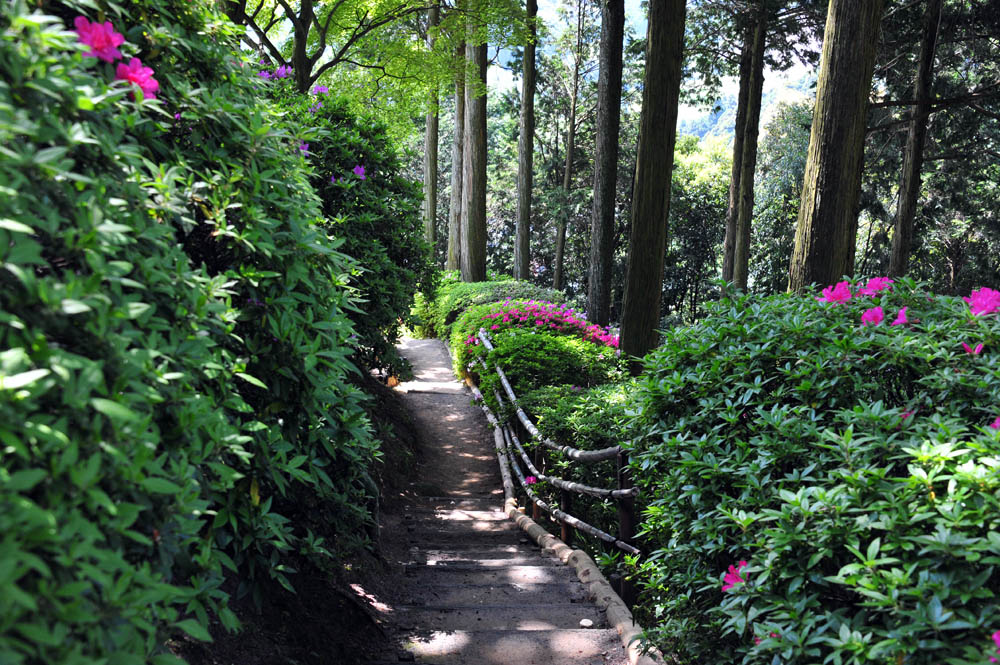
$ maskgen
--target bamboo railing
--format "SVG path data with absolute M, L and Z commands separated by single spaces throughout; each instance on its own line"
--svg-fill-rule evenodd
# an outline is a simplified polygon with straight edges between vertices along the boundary
M 496 437 L 497 452 L 505 489 L 512 488 L 514 477 L 534 506 L 534 518 L 538 519 L 541 511 L 545 511 L 561 524 L 561 539 L 568 544 L 572 541 L 572 529 L 585 533 L 630 554 L 637 555 L 642 553 L 633 543 L 635 519 L 634 500 L 638 493 L 629 481 L 627 452 L 618 446 L 597 450 L 583 450 L 554 442 L 543 435 L 520 406 L 511 384 L 502 368 L 495 364 L 493 368 L 506 394 L 506 399 L 499 392 L 493 393 L 501 409 L 508 400 L 524 432 L 547 449 L 561 453 L 574 462 L 591 463 L 608 460 L 617 460 L 617 488 L 609 489 L 594 487 L 546 474 L 539 467 L 539 459 L 532 460 L 518 437 L 514 421 L 501 420 L 491 410 L 477 387 L 473 384 L 472 389 L 490 424 L 501 431 L 503 437 Z M 612 499 L 617 503 L 619 522 L 617 535 L 612 535 L 570 514 L 573 494 L 590 496 L 599 499 Z M 538 496 L 527 481 L 522 466 L 528 470 L 528 474 L 559 489 L 560 494 L 559 507 L 550 505 Z M 484 329 L 480 329 L 478 337 L 488 352 L 493 350 L 492 342 Z M 484 362 L 479 362 L 489 371 Z

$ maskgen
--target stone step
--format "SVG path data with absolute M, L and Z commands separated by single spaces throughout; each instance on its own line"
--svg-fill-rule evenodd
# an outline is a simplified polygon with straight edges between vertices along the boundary
M 403 642 L 404 648 L 415 656 L 417 662 L 438 663 L 442 665 L 604 665 L 621 661 L 624 651 L 615 631 L 608 629 L 578 629 L 574 630 L 501 631 L 420 631 L 407 635 Z
M 456 565 L 448 566 L 413 565 L 404 567 L 404 576 L 417 582 L 463 585 L 546 584 L 574 581 L 575 577 L 567 568 L 538 565 L 512 565 L 488 568 Z
M 470 631 L 477 630 L 520 630 L 525 631 L 567 629 L 580 629 L 582 620 L 591 622 L 589 628 L 606 628 L 606 622 L 603 613 L 595 607 L 587 604 L 555 603 L 551 604 L 491 606 L 472 606 L 456 607 L 398 606 L 394 612 L 394 620 L 402 630 Z
M 492 585 L 488 584 L 466 585 L 449 584 L 409 578 L 401 580 L 398 596 L 398 602 L 412 606 L 482 606 L 531 605 L 561 603 L 590 603 L 586 591 L 582 584 L 574 582 L 538 583 Z
M 490 558 L 478 556 L 482 554 L 492 554 L 480 550 L 452 551 L 443 553 L 439 550 L 434 550 L 427 552 L 414 549 L 409 553 L 413 560 L 403 563 L 404 566 L 462 567 L 484 569 L 501 568 L 520 565 L 535 565 L 549 567 L 562 566 L 561 562 L 554 557 L 542 555 L 537 551 L 526 550 L 522 552 L 506 553 Z
M 405 535 L 408 548 L 416 546 L 422 549 L 445 549 L 462 548 L 466 549 L 488 547 L 499 545 L 527 545 L 531 542 L 516 526 L 512 528 L 476 529 L 448 527 L 441 527 L 436 525 L 432 527 L 407 529 Z
M 404 513 L 404 521 L 409 522 L 420 521 L 418 522 L 436 521 L 471 522 L 475 521 L 502 522 L 510 521 L 508 516 L 498 509 L 494 510 L 477 510 L 458 508 L 407 508 Z
M 473 497 L 445 496 L 430 496 L 412 497 L 403 509 L 481 510 L 486 511 L 502 509 L 503 496 L 502 489 L 495 492 L 490 492 L 488 496 Z

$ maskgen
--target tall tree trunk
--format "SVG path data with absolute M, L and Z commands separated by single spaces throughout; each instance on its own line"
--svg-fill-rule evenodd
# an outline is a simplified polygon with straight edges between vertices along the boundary
M 463 194 L 464 145 L 465 123 L 465 87 L 464 76 L 464 70 L 456 77 L 455 86 L 455 101 L 454 132 L 452 148 L 451 192 L 449 204 L 448 235 L 448 243 L 446 269 L 451 270 L 461 270 L 461 238 Z M 465 46 L 461 45 L 458 50 L 464 55 Z
M 466 282 L 486 281 L 486 119 L 486 101 L 487 47 L 484 43 L 479 45 L 466 45 L 467 58 L 472 62 L 473 79 L 466 82 L 466 117 L 464 155 L 461 272 L 462 280 Z
M 294 41 L 291 63 L 293 69 L 292 74 L 295 81 L 297 90 L 301 93 L 307 93 L 310 81 L 311 67 L 307 53 L 308 35 L 315 18 L 313 0 L 301 0 L 297 21 L 293 22 Z
M 514 260 L 514 276 L 518 279 L 525 280 L 529 278 L 530 247 L 530 226 L 532 197 L 534 132 L 535 128 L 534 98 L 535 94 L 535 53 L 537 0 L 526 0 L 526 18 L 528 29 L 528 39 L 523 52 L 522 92 L 519 129 L 517 191 L 517 224 Z
M 646 65 L 640 125 L 640 136 L 635 180 L 632 220 L 622 321 L 621 350 L 631 356 L 641 357 L 657 345 L 667 221 L 670 199 L 670 181 L 673 164 L 684 39 L 685 0 L 649 0 Z M 632 371 L 637 373 L 639 366 L 633 362 Z
M 622 81 L 622 54 L 625 16 L 623 0 L 602 0 L 602 28 L 600 45 L 593 205 L 591 231 L 591 243 L 587 309 L 590 320 L 602 326 L 608 325 L 610 321 L 611 283 L 618 162 Z
M 743 170 L 741 164 L 750 86 L 753 43 L 753 34 L 752 25 L 744 26 L 739 69 L 739 83 L 732 158 L 731 177 L 728 194 L 725 237 L 723 247 L 723 262 L 722 277 L 727 282 L 732 282 L 734 262 L 740 191 L 739 185 Z
M 579 82 L 582 53 L 583 13 L 583 0 L 577 0 L 577 37 L 573 73 L 570 114 L 567 130 L 567 141 L 565 165 L 563 174 L 562 191 L 564 203 L 557 225 L 553 287 L 561 290 L 564 286 L 564 253 L 567 222 L 570 214 L 568 205 L 569 199 L 575 143 L 576 118 L 577 114 Z
M 863 159 L 867 109 L 884 0 L 831 0 L 828 9 L 809 147 L 803 183 L 802 195 L 790 268 L 789 290 L 800 293 L 809 283 L 830 284 L 853 272 L 859 196 Z
M 923 31 L 920 48 L 917 74 L 914 86 L 914 98 L 918 104 L 912 107 L 901 175 L 889 271 L 889 276 L 898 277 L 906 274 L 912 242 L 913 228 L 921 180 L 920 176 L 931 100 L 931 89 L 935 51 L 941 16 L 942 0 L 928 0 L 924 18 Z
M 748 260 L 751 225 L 754 202 L 755 169 L 757 158 L 758 138 L 764 74 L 764 59 L 766 43 L 767 19 L 765 3 L 761 0 L 758 5 L 754 24 L 749 89 L 742 144 L 742 155 L 740 161 L 741 174 L 739 180 L 737 215 L 735 230 L 732 281 L 738 288 L 746 290 L 748 279 Z
M 428 111 L 426 118 L 424 160 L 423 164 L 424 194 L 424 206 L 423 211 L 425 240 L 431 245 L 432 252 L 436 242 L 437 194 L 438 166 L 438 132 L 439 126 L 438 101 L 438 90 L 435 83 L 430 94 Z M 428 26 L 427 45 L 429 50 L 433 50 L 435 45 L 434 28 L 439 24 L 440 16 L 440 9 L 438 5 L 433 5 L 428 12 Z

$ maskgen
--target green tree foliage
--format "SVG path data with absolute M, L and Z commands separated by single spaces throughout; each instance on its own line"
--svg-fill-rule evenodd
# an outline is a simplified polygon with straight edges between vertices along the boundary
M 768 295 L 782 292 L 787 289 L 789 264 L 791 256 L 810 132 L 812 105 L 806 102 L 780 103 L 765 126 L 761 140 L 755 199 L 754 232 L 751 237 L 750 270 L 750 287 L 753 292 Z
M 671 204 L 668 220 L 668 243 L 665 257 L 661 314 L 673 321 L 692 321 L 702 317 L 704 301 L 714 299 L 718 293 L 715 281 L 721 269 L 721 246 L 723 239 L 731 153 L 722 140 L 710 139 L 700 142 L 692 135 L 678 138 L 671 184 Z
M 361 405 L 363 396 L 350 384 L 353 326 L 345 312 L 357 306 L 346 278 L 358 269 L 332 238 L 297 142 L 279 115 L 258 100 L 263 81 L 230 54 L 236 38 L 232 25 L 205 4 L 155 0 L 106 6 L 99 14 L 90 3 L 5 3 L 0 13 L 0 321 L 0 621 L 0 661 L 7 663 L 176 663 L 161 645 L 179 631 L 203 640 L 213 616 L 231 630 L 237 623 L 221 585 L 226 571 L 238 576 L 237 594 L 258 596 L 264 586 L 291 585 L 294 561 L 330 562 L 343 552 L 365 546 L 375 488 L 369 472 L 379 455 Z M 116 77 L 116 65 L 89 56 L 71 28 L 77 15 L 111 23 L 123 36 L 122 55 L 152 69 L 159 86 L 154 98 Z M 313 515 L 301 514 L 302 503 L 322 507 Z M 344 197 L 358 217 L 362 200 Z

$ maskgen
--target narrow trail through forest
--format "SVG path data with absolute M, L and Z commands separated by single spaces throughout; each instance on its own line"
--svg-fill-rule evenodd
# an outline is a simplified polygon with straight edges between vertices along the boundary
M 447 349 L 440 340 L 403 339 L 398 349 L 413 364 L 415 379 L 398 386 L 420 434 L 422 463 L 399 508 L 383 519 L 382 546 L 399 577 L 389 582 L 395 596 L 393 609 L 385 613 L 389 630 L 399 645 L 370 665 L 414 661 L 423 663 L 485 665 L 624 665 L 629 661 L 615 630 L 608 628 L 604 612 L 592 603 L 572 569 L 535 545 L 501 510 L 504 498 L 494 444 L 482 412 L 472 404 L 470 391 L 454 378 Z

